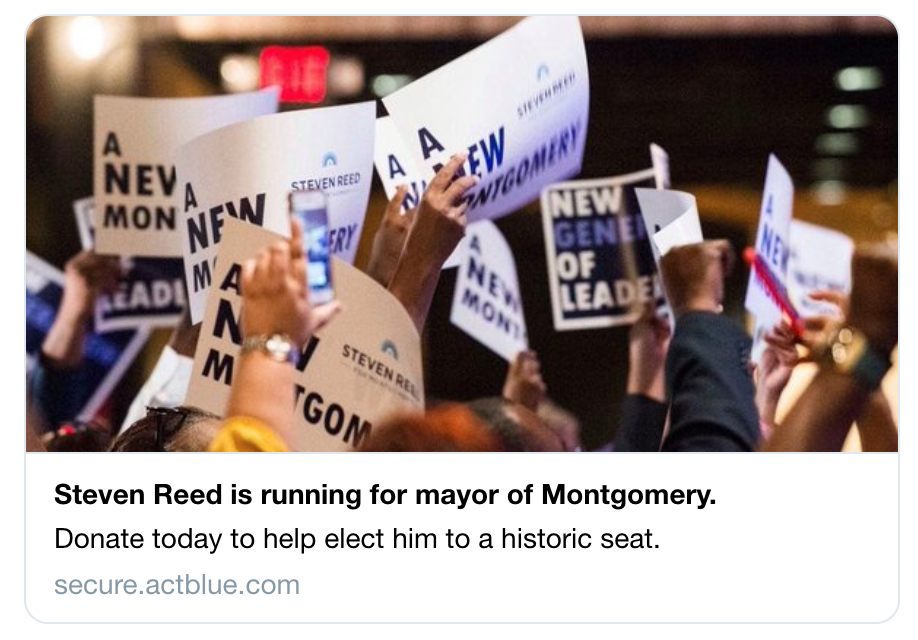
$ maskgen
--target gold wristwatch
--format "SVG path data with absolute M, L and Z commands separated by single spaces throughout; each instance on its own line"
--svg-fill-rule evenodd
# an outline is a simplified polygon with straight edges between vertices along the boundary
M 846 325 L 842 325 L 829 332 L 827 338 L 817 349 L 817 360 L 823 368 L 852 376 L 861 384 L 871 390 L 877 390 L 891 365 L 889 357 L 882 354 L 871 346 L 866 336 L 856 328 Z
M 277 362 L 295 362 L 297 355 L 297 350 L 290 337 L 285 334 L 257 335 L 247 336 L 242 343 L 241 353 L 260 352 Z

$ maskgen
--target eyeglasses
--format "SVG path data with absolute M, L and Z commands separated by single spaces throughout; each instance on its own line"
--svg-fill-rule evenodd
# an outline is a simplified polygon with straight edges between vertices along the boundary
M 147 416 L 151 415 L 155 416 L 155 425 L 156 429 L 155 440 L 155 452 L 165 452 L 165 442 L 172 438 L 183 426 L 189 414 L 188 410 L 181 408 L 157 407 L 147 406 Z

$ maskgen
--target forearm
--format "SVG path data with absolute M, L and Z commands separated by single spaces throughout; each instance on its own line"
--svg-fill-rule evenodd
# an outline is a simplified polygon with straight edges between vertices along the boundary
M 398 257 L 390 255 L 383 250 L 377 250 L 375 246 L 368 263 L 366 273 L 377 282 L 384 287 L 388 287 L 392 281 L 395 270 L 397 266 Z
M 244 416 L 254 418 L 271 427 L 289 447 L 293 450 L 294 430 L 294 367 L 289 363 L 276 361 L 258 350 L 239 355 L 226 412 L 227 417 Z
M 440 266 L 421 262 L 416 263 L 403 257 L 396 269 L 388 290 L 399 300 L 412 319 L 419 333 L 423 332 L 435 292 L 439 281 L 441 270 Z
M 852 424 L 864 406 L 870 392 L 849 375 L 829 370 L 821 370 L 764 446 L 766 451 L 840 451 Z
M 190 319 L 190 312 L 186 309 L 179 323 L 173 331 L 170 337 L 169 345 L 178 355 L 194 358 L 197 344 L 202 324 L 192 325 Z
M 755 403 L 759 413 L 760 421 L 769 427 L 774 427 L 776 423 L 777 409 L 780 396 L 780 391 L 776 392 L 761 383 L 756 389 Z
M 632 396 L 644 396 L 656 402 L 662 403 L 666 401 L 665 384 L 665 371 L 662 366 L 651 372 L 642 371 L 635 367 L 629 368 L 626 390 L 627 395 Z
M 879 390 L 870 395 L 866 408 L 857 421 L 857 425 L 863 451 L 876 452 L 898 452 L 898 430 L 888 402 L 882 391 Z
M 76 369 L 82 362 L 84 343 L 88 329 L 89 315 L 80 313 L 62 313 L 57 316 L 42 345 L 42 356 L 46 365 L 55 369 Z

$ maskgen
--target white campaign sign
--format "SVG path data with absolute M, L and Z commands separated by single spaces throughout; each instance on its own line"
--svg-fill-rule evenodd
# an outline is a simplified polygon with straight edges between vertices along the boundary
M 408 191 L 403 206 L 403 212 L 417 207 L 428 183 L 390 117 L 381 117 L 376 120 L 375 146 L 374 157 L 376 170 L 388 199 L 392 199 L 400 185 L 407 185 Z
M 481 221 L 469 229 L 467 250 L 457 276 L 450 317 L 453 324 L 509 362 L 513 361 L 519 352 L 528 349 L 528 338 L 515 261 L 511 248 L 498 228 L 491 221 Z
M 809 294 L 815 291 L 835 291 L 848 295 L 851 288 L 851 262 L 854 251 L 853 239 L 838 231 L 792 219 L 790 231 L 790 253 L 787 285 L 789 297 L 801 316 L 836 315 L 838 311 L 833 305 L 810 299 Z
M 794 189 L 791 177 L 776 156 L 770 154 L 755 246 L 756 259 L 759 264 L 768 270 L 775 284 L 781 287 L 786 287 L 788 264 L 790 253 L 790 228 L 793 210 Z M 781 321 L 782 311 L 780 307 L 768 293 L 768 287 L 757 274 L 756 269 L 752 269 L 750 275 L 745 303 L 746 310 L 755 316 L 757 324 L 770 327 Z
M 258 116 L 276 112 L 278 104 L 278 89 L 267 89 L 262 91 L 226 96 L 176 99 L 96 96 L 94 104 L 94 191 L 97 207 L 95 215 L 96 248 L 100 253 L 149 257 L 181 257 L 181 216 L 177 214 L 180 182 L 176 174 L 175 157 L 178 148 L 196 137 L 218 128 Z
M 577 17 L 535 17 L 522 20 L 519 24 L 476 49 L 382 100 L 414 160 L 428 179 L 456 152 L 468 151 L 465 172 L 479 176 L 482 182 L 467 194 L 469 222 L 506 215 L 536 199 L 544 186 L 580 173 L 587 132 L 589 103 L 589 77 L 582 33 Z
M 391 201 L 399 185 L 407 185 L 408 191 L 402 208 L 403 212 L 418 207 L 428 183 L 425 175 L 419 168 L 390 117 L 377 118 L 376 127 L 375 165 L 387 197 Z M 444 264 L 443 269 L 455 268 L 461 263 L 466 251 L 468 240 L 468 233 L 460 242 Z
M 73 207 L 74 215 L 76 220 L 82 249 L 84 250 L 93 248 L 95 243 L 94 236 L 95 222 L 94 218 L 95 204 L 94 196 L 90 196 L 73 201 Z
M 639 188 L 635 190 L 646 232 L 651 240 L 651 247 L 658 274 L 660 259 L 673 248 L 704 241 L 696 200 L 693 195 L 678 191 L 659 189 L 655 190 Z M 664 165 L 667 169 L 662 178 L 658 178 L 658 185 L 662 179 L 668 185 L 668 158 L 660 148 L 652 144 L 651 151 L 656 169 Z M 669 318 L 670 326 L 675 326 L 675 319 L 667 299 L 659 312 Z M 666 298 L 665 288 L 661 286 L 664 299 Z
M 647 234 L 652 240 L 651 244 L 655 261 L 658 265 L 661 257 L 674 247 L 701 242 L 703 238 L 695 197 L 687 193 L 669 190 L 637 188 L 635 190 Z
M 316 334 L 304 348 L 297 366 L 295 413 L 298 419 L 296 449 L 303 451 L 345 451 L 357 447 L 371 432 L 374 424 L 396 411 L 420 411 L 424 409 L 423 374 L 420 339 L 412 321 L 400 303 L 374 280 L 342 261 L 333 261 L 333 279 L 336 296 L 345 307 L 326 329 Z M 198 344 L 186 403 L 222 415 L 228 399 L 234 364 L 242 340 L 240 317 L 242 302 L 238 288 L 241 264 L 281 237 L 262 228 L 232 219 L 226 219 L 217 265 Z
M 657 189 L 670 189 L 671 185 L 670 166 L 670 162 L 668 154 L 662 147 L 654 143 L 650 144 L 650 152 L 652 161 L 652 165 L 655 171 L 655 181 Z
M 296 190 L 321 190 L 328 196 L 329 244 L 330 253 L 351 264 L 356 254 L 364 221 L 372 181 L 375 113 L 375 102 L 283 113 L 240 123 L 198 138 L 180 149 L 178 160 L 185 271 L 193 324 L 202 320 L 212 269 L 224 223 L 234 217 L 282 235 L 289 235 L 289 192 Z

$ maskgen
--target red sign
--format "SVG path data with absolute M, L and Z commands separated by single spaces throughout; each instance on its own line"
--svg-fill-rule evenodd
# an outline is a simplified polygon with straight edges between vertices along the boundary
M 284 103 L 308 103 L 315 104 L 323 102 L 326 94 L 327 78 L 326 72 L 330 57 L 329 51 L 323 47 L 316 46 L 306 47 L 269 46 L 262 50 L 260 57 L 260 87 L 281 86 L 280 101 Z

